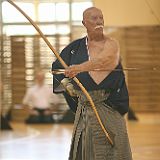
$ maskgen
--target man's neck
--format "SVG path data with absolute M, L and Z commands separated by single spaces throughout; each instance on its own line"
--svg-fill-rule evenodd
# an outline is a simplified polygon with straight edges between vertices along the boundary
M 95 35 L 91 34 L 88 34 L 88 40 L 91 41 L 98 41 L 96 42 L 105 40 L 105 38 L 104 34 L 97 34 L 99 35 L 93 34 Z

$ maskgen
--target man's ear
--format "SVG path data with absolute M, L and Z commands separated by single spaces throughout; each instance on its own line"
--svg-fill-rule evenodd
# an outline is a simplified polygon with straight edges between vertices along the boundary
M 82 23 L 85 27 L 85 23 L 82 19 Z

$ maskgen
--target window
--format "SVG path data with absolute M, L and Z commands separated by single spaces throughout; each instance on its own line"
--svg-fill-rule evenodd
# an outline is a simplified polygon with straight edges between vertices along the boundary
M 33 35 L 37 33 L 33 26 L 29 25 L 5 25 L 3 29 L 3 31 L 7 36 L 18 35 Z
M 55 4 L 53 3 L 40 3 L 38 7 L 39 21 L 42 22 L 50 22 L 55 21 L 56 12 L 55 11 Z
M 69 21 L 69 3 L 57 3 L 56 6 L 56 21 Z
M 10 4 L 7 2 L 3 2 L 2 5 L 2 10 L 3 20 L 4 24 L 6 21 L 6 23 L 9 22 L 13 23 L 14 22 L 28 22 L 28 20 L 16 9 Z M 34 5 L 31 3 L 27 3 L 20 2 L 16 3 L 19 7 L 25 11 L 30 17 L 32 17 L 33 20 L 35 20 L 35 14 Z
M 92 6 L 92 2 L 90 1 L 82 1 L 78 0 L 80 1 L 73 1 L 71 5 L 71 12 L 70 9 L 70 2 L 64 1 L 53 1 L 52 3 L 48 1 L 42 3 L 38 3 L 36 7 L 32 1 L 32 3 L 22 2 L 17 2 L 16 4 L 28 15 L 34 20 L 39 21 L 39 23 L 43 32 L 48 35 L 61 34 L 68 34 L 71 32 L 70 29 L 71 25 L 81 25 L 82 18 L 82 14 L 85 9 Z M 37 34 L 36 30 L 31 26 L 26 18 L 16 9 L 10 4 L 7 2 L 2 2 L 2 13 L 4 26 L 4 30 L 3 30 L 6 35 L 33 35 Z M 71 14 L 72 16 L 69 15 Z
M 73 2 L 72 5 L 72 15 L 71 13 L 72 17 L 72 21 L 80 21 L 81 23 L 82 19 L 82 14 L 85 9 L 92 6 L 92 2 Z

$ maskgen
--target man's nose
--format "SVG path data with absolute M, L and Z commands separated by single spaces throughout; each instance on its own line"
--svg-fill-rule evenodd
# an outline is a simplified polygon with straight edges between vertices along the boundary
M 103 20 L 101 18 L 97 18 L 96 24 L 99 25 L 103 25 Z

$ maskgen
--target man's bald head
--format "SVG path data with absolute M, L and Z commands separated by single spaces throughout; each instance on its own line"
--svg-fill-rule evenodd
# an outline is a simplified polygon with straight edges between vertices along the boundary
M 101 12 L 101 13 L 103 12 L 99 9 L 95 7 L 89 7 L 91 8 L 87 8 L 83 13 L 83 21 L 89 16 L 90 16 L 91 13 L 97 11 Z
M 92 33 L 94 32 L 95 34 L 95 30 L 98 34 L 103 34 L 104 21 L 102 11 L 99 9 L 95 7 L 89 7 L 91 8 L 87 8 L 83 13 L 83 19 L 82 24 L 86 27 L 88 34 L 89 32 Z

